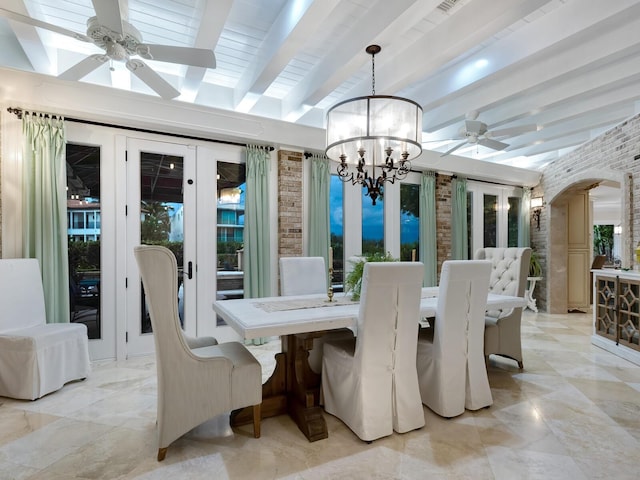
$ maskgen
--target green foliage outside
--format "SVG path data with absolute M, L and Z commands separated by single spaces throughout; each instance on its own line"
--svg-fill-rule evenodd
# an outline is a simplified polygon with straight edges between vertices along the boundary
M 168 209 L 171 208 L 160 202 L 149 202 L 143 201 L 141 204 L 141 210 L 144 214 L 144 219 L 141 224 L 141 239 L 146 244 L 150 244 L 150 242 L 168 240 L 171 229 L 171 221 Z
M 614 261 L 613 260 L 614 229 L 614 225 L 594 225 L 593 230 L 593 252 L 594 256 L 605 255 L 609 261 Z
M 354 269 L 347 275 L 344 283 L 345 293 L 351 292 L 352 299 L 356 301 L 360 299 L 363 272 L 365 263 L 370 262 L 394 262 L 399 260 L 393 257 L 388 251 L 386 254 L 377 252 L 372 254 L 367 254 L 359 258 L 359 261 L 351 261 Z

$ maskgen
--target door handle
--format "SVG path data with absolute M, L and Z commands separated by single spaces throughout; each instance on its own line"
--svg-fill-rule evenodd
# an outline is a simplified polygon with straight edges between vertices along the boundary
M 187 276 L 188 279 L 192 279 L 193 273 L 193 264 L 190 260 L 188 263 Z

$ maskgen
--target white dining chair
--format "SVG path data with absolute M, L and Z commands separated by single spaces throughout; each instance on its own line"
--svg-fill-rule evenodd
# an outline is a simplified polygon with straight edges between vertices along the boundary
M 260 437 L 260 426 L 262 394 L 261 365 L 242 343 L 230 342 L 198 348 L 190 348 L 180 326 L 177 301 L 177 264 L 174 254 L 164 246 L 135 246 L 134 253 L 141 275 L 153 328 L 158 382 L 157 403 L 158 461 L 164 460 L 169 445 L 184 434 L 206 421 L 218 415 L 248 406 L 253 406 L 253 425 L 255 438 Z
M 322 391 L 325 411 L 341 419 L 361 440 L 369 441 L 398 432 L 402 433 L 424 426 L 424 413 L 421 402 L 416 367 L 416 353 L 422 279 L 424 275 L 424 265 L 419 262 L 369 262 L 364 268 L 356 338 L 350 339 L 329 340 L 325 343 L 322 370 Z
M 323 257 L 281 257 L 279 260 L 280 274 L 280 294 L 284 296 L 299 295 L 318 293 L 326 293 L 328 289 L 327 271 Z
M 279 261 L 280 271 L 280 291 L 282 296 L 317 294 L 326 294 L 328 290 L 328 278 L 323 257 L 281 257 Z M 313 339 L 313 348 L 309 351 L 308 362 L 312 371 L 319 374 L 322 368 L 322 355 L 324 342 L 330 338 L 353 338 L 352 332 L 346 328 L 333 331 L 329 331 L 318 337 Z
M 492 398 L 487 375 L 483 351 L 484 318 L 491 265 L 489 261 L 452 260 L 443 262 L 438 293 L 438 301 L 434 325 L 432 329 L 424 329 L 419 333 L 417 349 L 417 366 L 421 398 L 423 403 L 440 416 L 450 418 L 464 413 L 465 409 L 475 410 L 492 405 Z

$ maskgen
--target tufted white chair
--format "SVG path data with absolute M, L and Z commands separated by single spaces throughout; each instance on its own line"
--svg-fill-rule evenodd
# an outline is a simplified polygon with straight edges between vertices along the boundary
M 158 436 L 158 461 L 164 460 L 169 445 L 181 436 L 209 419 L 232 410 L 253 405 L 253 425 L 255 438 L 260 436 L 260 409 L 262 398 L 261 365 L 241 343 L 230 342 L 191 349 L 182 331 L 178 315 L 177 294 L 177 264 L 174 254 L 164 246 L 135 246 L 134 252 L 146 294 L 154 334 L 158 388 L 157 422 Z
M 491 265 L 488 261 L 451 260 L 443 262 L 438 295 L 438 302 L 434 328 L 421 330 L 418 340 L 417 351 L 417 362 L 420 391 L 422 402 L 440 416 L 450 418 L 464 413 L 465 409 L 474 410 L 490 406 L 493 402 L 484 359 L 483 348 L 484 320 Z
M 525 292 L 531 254 L 531 248 L 527 247 L 519 248 L 487 248 L 478 249 L 475 253 L 474 259 L 488 260 L 492 261 L 492 269 L 489 288 L 490 293 L 522 297 Z M 521 344 L 521 319 L 523 307 L 505 310 L 487 311 L 485 319 L 485 343 L 484 350 L 486 358 L 493 353 L 515 360 L 518 364 L 519 368 L 523 368 L 523 360 Z
M 417 377 L 416 356 L 421 287 L 425 266 L 419 262 L 369 262 L 364 268 L 356 338 L 332 340 L 325 342 L 322 369 L 322 390 L 326 412 L 339 417 L 361 440 L 370 441 L 397 432 L 401 433 L 420 428 L 425 424 Z

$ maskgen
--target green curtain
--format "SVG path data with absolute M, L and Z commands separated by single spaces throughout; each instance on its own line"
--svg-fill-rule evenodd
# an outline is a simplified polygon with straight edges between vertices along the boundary
M 530 211 L 531 189 L 525 188 L 522 195 L 520 212 L 518 220 L 518 247 L 526 247 L 530 246 Z
M 23 112 L 22 117 L 23 141 L 23 183 L 22 187 L 23 215 L 22 220 L 23 254 L 24 258 L 35 258 L 39 260 L 42 275 L 47 323 L 64 323 L 70 320 L 67 227 L 65 138 L 64 118 L 28 112 Z
M 311 157 L 311 176 L 309 209 L 310 213 L 309 234 L 309 256 L 323 256 L 328 269 L 330 239 L 330 216 L 329 207 L 330 185 L 330 169 L 329 160 L 323 155 L 313 154 Z
M 453 178 L 451 188 L 452 207 L 451 220 L 452 224 L 451 228 L 452 246 L 451 258 L 461 260 L 469 259 L 468 244 L 467 219 L 467 183 L 466 178 Z
M 437 250 L 436 217 L 435 186 L 436 173 L 428 170 L 422 174 L 421 178 L 419 211 L 420 219 L 420 225 L 419 240 L 420 248 L 419 257 L 423 262 L 425 266 L 425 272 L 423 282 L 424 286 L 437 286 Z
M 270 153 L 266 147 L 248 145 L 246 155 L 246 184 L 245 207 L 244 250 L 244 298 L 268 297 L 271 291 L 270 284 L 271 273 L 270 268 L 271 259 L 270 244 L 269 201 L 269 185 Z M 265 343 L 265 338 L 254 339 L 251 343 L 258 344 Z

